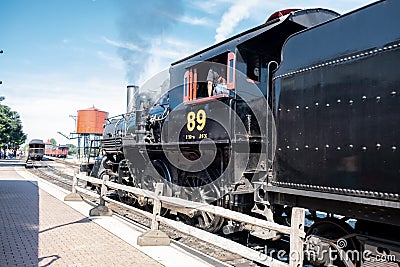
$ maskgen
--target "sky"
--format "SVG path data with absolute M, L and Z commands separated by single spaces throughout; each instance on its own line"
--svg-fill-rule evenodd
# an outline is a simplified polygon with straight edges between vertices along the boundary
M 53 138 L 60 144 L 73 143 L 77 141 L 64 139 L 58 132 L 68 135 L 76 130 L 74 117 L 78 110 L 84 110 L 93 106 L 114 116 L 126 112 L 126 86 L 132 84 L 141 86 L 148 79 L 159 72 L 167 69 L 171 63 L 253 27 L 263 24 L 269 16 L 276 11 L 291 8 L 327 8 L 343 14 L 374 2 L 370 0 L 211 0 L 195 1 L 183 0 L 5 0 L 1 2 L 0 29 L 0 50 L 5 51 L 0 56 L 0 96 L 6 97 L 2 103 L 9 106 L 20 114 L 24 132 L 28 136 L 27 141 L 37 138 L 45 140 Z

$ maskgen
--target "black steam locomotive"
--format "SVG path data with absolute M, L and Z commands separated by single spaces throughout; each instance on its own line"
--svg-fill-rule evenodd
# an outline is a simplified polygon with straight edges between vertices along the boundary
M 371 256 L 394 255 L 400 260 L 400 156 L 399 151 L 400 117 L 400 30 L 400 1 L 388 0 L 378 2 L 342 16 L 325 9 L 285 10 L 275 13 L 263 24 L 172 64 L 169 71 L 169 89 L 165 90 L 158 101 L 153 101 L 150 93 L 137 93 L 134 108 L 123 116 L 113 119 L 106 125 L 101 143 L 105 156 L 96 170 L 98 177 L 106 173 L 114 180 L 120 183 L 152 190 L 156 182 L 163 182 L 165 186 L 164 194 L 194 201 L 205 202 L 249 214 L 255 214 L 271 221 L 290 224 L 291 207 L 303 207 L 308 209 L 307 217 L 313 222 L 308 228 L 307 247 L 317 253 L 342 238 L 347 244 L 346 250 L 371 251 Z M 191 218 L 186 218 L 188 222 L 211 232 L 222 230 L 227 234 L 241 229 L 240 224 L 205 213 L 200 213 Z M 118 191 L 120 199 L 129 204 L 151 205 L 145 198 Z M 335 262 L 322 256 L 310 261 L 316 265 L 354 266 L 355 260 Z M 211 69 L 215 70 L 224 82 L 220 84 L 208 78 Z M 254 235 L 268 239 L 268 234 L 252 231 Z M 370 266 L 367 261 L 357 260 L 360 266 Z

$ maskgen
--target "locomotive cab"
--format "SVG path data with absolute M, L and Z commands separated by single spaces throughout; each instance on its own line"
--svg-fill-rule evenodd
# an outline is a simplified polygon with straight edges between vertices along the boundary
M 183 79 L 183 102 L 187 104 L 194 104 L 205 101 L 223 97 L 229 97 L 229 90 L 233 89 L 233 85 L 229 87 L 229 75 L 232 84 L 233 80 L 231 75 L 233 69 L 229 62 L 233 62 L 234 54 L 230 52 L 226 52 L 215 56 L 205 61 L 199 62 L 195 62 L 188 67 L 185 68 Z M 208 82 L 212 83 L 211 91 L 209 88 Z M 214 78 L 213 75 L 217 75 Z

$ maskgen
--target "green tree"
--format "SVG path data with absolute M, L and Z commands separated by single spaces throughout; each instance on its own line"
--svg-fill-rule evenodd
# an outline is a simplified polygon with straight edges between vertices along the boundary
M 52 137 L 49 141 L 49 143 L 50 141 L 53 146 L 57 146 L 57 141 L 53 138 Z
M 2 147 L 7 146 L 14 148 L 17 148 L 26 141 L 26 134 L 24 134 L 22 130 L 22 126 L 19 114 L 16 112 L 11 110 L 11 108 L 5 105 L 1 104 L 4 99 L 1 95 L 0 99 L 0 144 Z
M 66 144 L 66 147 L 67 145 L 69 149 L 68 154 L 71 155 L 76 155 L 78 150 L 76 146 L 72 144 Z

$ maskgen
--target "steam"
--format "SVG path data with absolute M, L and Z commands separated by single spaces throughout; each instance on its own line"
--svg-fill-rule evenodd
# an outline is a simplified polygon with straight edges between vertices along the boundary
M 120 31 L 120 41 L 112 45 L 118 46 L 118 53 L 125 64 L 127 81 L 131 84 L 139 84 L 139 79 L 142 79 L 144 72 L 150 67 L 148 64 L 155 61 L 153 45 L 163 39 L 171 28 L 177 21 L 175 18 L 183 16 L 184 10 L 182 0 L 159 1 L 151 0 L 141 1 L 140 7 L 135 1 L 129 1 L 119 2 L 122 14 L 117 24 Z M 111 40 L 105 40 L 110 44 Z

